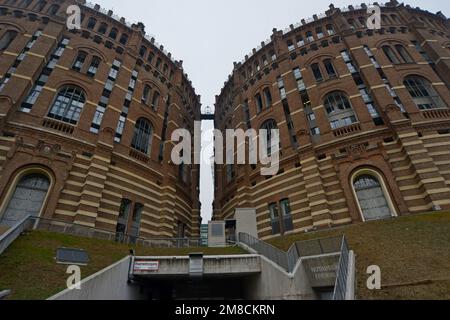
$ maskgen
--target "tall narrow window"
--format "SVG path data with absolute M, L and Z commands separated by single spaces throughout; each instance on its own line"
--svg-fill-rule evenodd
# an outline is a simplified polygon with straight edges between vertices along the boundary
M 289 199 L 284 199 L 280 201 L 280 205 L 281 213 L 283 220 L 283 226 L 284 232 L 286 232 L 294 230 L 293 222 L 292 217 Z
M 315 78 L 317 82 L 319 82 L 323 81 L 323 77 L 318 63 L 315 63 L 311 65 L 311 69 Z
M 72 69 L 77 71 L 81 71 L 81 70 L 86 59 L 87 55 L 85 52 L 81 51 L 80 51 L 77 56 L 72 66 Z
M 276 203 L 273 203 L 269 204 L 269 215 L 271 222 L 272 229 L 272 233 L 273 235 L 280 234 L 281 230 L 280 229 L 280 221 L 278 208 L 278 204 Z
M 150 96 L 151 91 L 151 87 L 149 85 L 145 85 L 144 87 L 143 94 L 141 100 L 144 104 L 148 104 Z
M 428 109 L 441 108 L 446 108 L 445 104 L 442 100 L 429 81 L 424 78 L 417 76 L 410 76 L 404 79 L 404 84 L 419 109 L 424 110 Z
M 91 63 L 88 69 L 87 74 L 88 76 L 93 77 L 95 76 L 97 72 L 101 62 L 101 60 L 99 57 L 95 56 L 94 56 L 91 61 Z
M 413 63 L 413 61 L 409 54 L 405 48 L 405 47 L 399 44 L 395 46 L 395 47 L 397 51 L 404 63 Z
M 129 216 L 132 204 L 132 202 L 131 201 L 127 199 L 123 199 L 120 206 L 118 220 L 116 228 L 116 241 L 124 241 L 127 231 Z
M 269 88 L 265 88 L 263 92 L 264 92 L 265 101 L 266 105 L 266 108 L 270 108 L 268 107 L 272 106 L 272 98 L 271 93 Z
M 263 101 L 261 96 L 259 93 L 255 96 L 255 100 L 257 109 L 257 113 L 260 113 L 263 109 Z
M 309 43 L 314 41 L 314 39 L 313 35 L 311 31 L 308 31 L 306 34 L 306 41 Z
M 391 63 L 395 64 L 399 64 L 400 63 L 397 57 L 394 52 L 390 46 L 383 46 L 382 48 L 384 53 Z
M 157 91 L 155 91 L 153 95 L 151 106 L 154 111 L 157 111 L 158 109 L 160 97 L 160 93 Z
M 140 229 L 142 214 L 144 206 L 145 205 L 139 204 L 141 203 L 136 203 L 134 206 L 132 215 L 131 220 L 131 225 L 128 233 L 130 234 L 131 240 L 130 238 L 131 243 L 135 243 L 137 238 L 139 237 L 139 233 Z
M 329 77 L 332 78 L 336 77 L 337 75 L 333 65 L 331 59 L 327 59 L 325 60 L 324 61 L 324 65 Z
M 0 51 L 6 50 L 12 42 L 17 37 L 18 33 L 18 32 L 13 30 L 9 30 L 7 31 L 6 31 L 2 38 L 0 40 Z
M 149 121 L 141 117 L 136 123 L 133 137 L 132 142 L 132 148 L 145 154 L 149 154 L 151 147 L 151 143 L 153 131 L 152 127 Z
M 59 91 L 55 100 L 49 112 L 48 117 L 72 124 L 76 124 L 79 120 L 80 116 L 86 100 L 84 92 L 80 89 L 76 87 L 72 86 L 68 86 L 63 88 Z
M 272 141 L 274 138 L 273 134 L 273 130 L 278 130 L 278 128 L 277 123 L 273 120 L 271 119 L 262 124 L 261 128 L 262 138 L 266 147 L 267 156 L 271 156 L 274 150 L 272 148 L 273 141 Z

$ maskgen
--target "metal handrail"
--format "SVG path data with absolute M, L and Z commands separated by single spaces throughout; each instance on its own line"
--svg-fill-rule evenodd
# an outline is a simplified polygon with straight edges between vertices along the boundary
M 21 220 L 15 225 L 4 233 L 5 234 L 0 235 L 0 256 L 27 228 L 28 224 L 31 220 L 31 216 L 27 216 Z
M 24 230 L 35 229 L 42 231 L 46 231 L 77 236 L 118 242 L 126 244 L 134 244 L 146 247 L 168 248 L 180 248 L 201 247 L 201 238 L 156 238 L 148 239 L 123 233 L 119 233 L 108 230 L 86 226 L 61 220 L 31 216 L 27 216 L 16 225 L 4 234 L 0 236 L 0 255 Z M 6 240 L 10 238 L 11 236 L 11 240 Z
M 334 237 L 295 242 L 286 253 L 285 252 L 265 242 L 245 233 L 239 233 L 238 238 L 238 242 L 243 244 L 259 253 L 280 266 L 290 273 L 294 272 L 300 258 L 325 254 L 342 252 L 342 244 L 345 240 L 345 237 Z

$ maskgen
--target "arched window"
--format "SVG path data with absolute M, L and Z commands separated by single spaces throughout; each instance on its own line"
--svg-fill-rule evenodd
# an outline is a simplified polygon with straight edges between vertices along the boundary
M 149 56 L 148 54 L 147 62 L 150 64 L 152 64 L 155 56 L 153 52 L 150 52 Z
M 93 30 L 95 27 L 97 22 L 95 18 L 91 17 L 88 20 L 87 28 Z
M 404 83 L 405 87 L 406 87 L 418 108 L 422 110 L 440 108 L 445 108 L 446 106 L 429 81 L 424 78 L 417 76 L 410 76 L 404 79 Z
M 141 46 L 139 53 L 139 55 L 143 58 L 145 57 L 147 50 L 148 49 L 144 46 Z
M 133 137 L 131 147 L 136 150 L 145 154 L 149 154 L 150 149 L 151 151 L 151 146 L 153 130 L 151 125 L 149 121 L 141 117 L 136 123 Z
M 87 72 L 87 75 L 91 77 L 94 77 L 96 74 L 100 65 L 101 61 L 101 60 L 99 57 L 95 56 L 93 56 L 91 62 L 91 63 Z
M 149 85 L 145 85 L 144 87 L 143 94 L 141 100 L 144 104 L 148 104 L 149 102 L 151 91 L 151 87 Z
M 105 34 L 107 30 L 107 26 L 108 27 L 106 23 L 101 23 L 99 28 L 98 31 L 99 33 L 104 34 Z
M 0 40 L 0 51 L 7 49 L 14 39 L 17 37 L 18 33 L 17 31 L 13 30 L 9 30 L 7 31 L 6 31 L 2 38 Z
M 51 15 L 56 15 L 60 8 L 59 5 L 54 4 L 52 5 L 48 8 L 47 13 Z
M 400 63 L 397 57 L 394 52 L 390 46 L 383 46 L 382 48 L 384 53 L 391 63 L 395 64 L 399 64 Z
M 392 210 L 388 200 L 390 198 L 384 189 L 382 183 L 378 177 L 369 173 L 365 173 L 355 177 L 352 182 L 357 199 L 364 221 L 376 220 L 389 218 L 395 215 Z
M 124 33 L 123 33 L 120 38 L 120 41 L 119 41 L 122 45 L 126 45 L 128 41 L 128 35 Z
M 116 39 L 118 34 L 118 30 L 116 28 L 112 28 L 110 31 L 109 36 L 110 38 L 115 40 Z
M 257 109 L 257 113 L 260 113 L 263 109 L 263 101 L 260 93 L 259 93 L 255 95 L 255 100 Z
M 82 68 L 87 56 L 87 53 L 83 51 L 80 51 L 77 56 L 72 66 L 72 69 L 77 71 L 81 71 Z
M 5 225 L 12 226 L 14 225 L 29 215 L 39 217 L 50 186 L 50 180 L 43 174 L 34 173 L 23 176 L 19 181 L 16 186 L 3 215 L 0 219 L 0 223 Z
M 309 32 L 306 32 L 306 39 L 308 43 L 311 42 L 315 41 L 314 40 L 314 39 L 313 35 L 311 31 L 307 31 Z
M 413 61 L 409 54 L 403 45 L 397 44 L 395 47 L 398 53 L 402 59 L 404 63 L 413 63 Z
M 271 120 L 268 120 L 262 124 L 260 130 L 266 130 L 261 132 L 262 135 L 261 140 L 262 138 L 266 147 L 267 155 L 267 156 L 271 156 L 272 154 L 272 141 L 274 137 L 273 134 L 272 130 L 278 130 L 278 126 L 274 119 L 269 119 Z
M 330 123 L 332 129 L 336 129 L 342 127 L 348 126 L 358 121 L 350 103 L 345 95 L 342 92 L 336 91 L 331 93 L 326 96 L 324 105 L 327 112 Z
M 157 69 L 160 69 L 161 63 L 162 65 L 162 61 L 159 57 L 156 62 L 156 65 L 155 65 Z
M 48 117 L 52 118 L 73 124 L 77 124 L 80 118 L 80 116 L 86 100 L 84 92 L 80 88 L 72 86 L 68 86 L 63 88 L 59 91 L 55 100 L 49 112 Z
M 266 107 L 266 108 L 270 108 L 268 107 L 272 106 L 272 97 L 271 95 L 270 88 L 266 88 L 263 90 L 265 99 Z
M 34 6 L 34 10 L 36 11 L 40 11 L 39 12 L 43 10 L 47 4 L 46 1 L 41 0 Z

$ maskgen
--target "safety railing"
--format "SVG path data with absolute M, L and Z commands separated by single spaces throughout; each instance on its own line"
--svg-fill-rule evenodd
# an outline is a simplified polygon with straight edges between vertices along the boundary
M 347 242 L 344 236 L 342 241 L 340 258 L 336 278 L 336 282 L 333 296 L 333 300 L 346 300 L 347 284 L 348 271 L 349 261 L 349 250 Z
M 289 273 L 293 272 L 300 258 L 336 253 L 342 252 L 342 244 L 346 237 L 334 237 L 319 239 L 295 242 L 286 253 L 285 252 L 263 241 L 244 233 L 239 233 L 239 243 L 241 243 L 272 261 L 285 269 Z
M 245 233 L 238 233 L 238 242 L 243 244 L 263 256 L 280 266 L 286 270 L 289 270 L 289 266 L 288 259 L 286 252 L 282 251 L 279 249 L 265 242 Z
M 16 239 L 25 231 L 34 229 L 36 230 L 71 235 L 81 237 L 118 242 L 119 243 L 135 245 L 153 248 L 195 248 L 202 247 L 202 243 L 200 238 L 159 238 L 147 239 L 127 234 L 86 226 L 59 220 L 28 216 L 18 223 L 4 234 L 0 236 L 0 254 Z
M 5 234 L 0 235 L 0 256 L 25 230 L 29 229 L 31 222 L 32 224 L 31 216 L 28 216 L 23 219 L 17 223 L 4 233 Z

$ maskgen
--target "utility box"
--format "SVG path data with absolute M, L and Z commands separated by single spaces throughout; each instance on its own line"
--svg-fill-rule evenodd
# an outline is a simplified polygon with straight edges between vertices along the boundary
M 208 227 L 208 246 L 211 247 L 225 247 L 226 245 L 226 238 L 225 225 L 226 225 L 225 221 L 210 221 Z
M 257 225 L 256 209 L 246 208 L 240 208 L 235 210 L 236 230 L 236 235 L 239 235 L 239 233 L 245 233 L 255 238 L 258 238 Z

